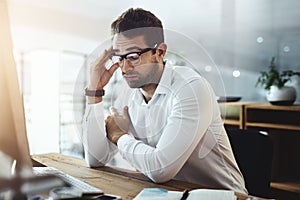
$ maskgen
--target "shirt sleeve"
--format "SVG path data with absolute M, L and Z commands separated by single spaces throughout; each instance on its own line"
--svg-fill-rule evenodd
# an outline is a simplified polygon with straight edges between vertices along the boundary
M 82 129 L 82 142 L 84 147 L 85 155 L 85 159 L 87 163 L 90 167 L 96 167 L 104 165 L 111 160 L 118 151 L 116 145 L 109 141 L 106 136 L 103 107 L 103 102 L 96 104 L 87 104 L 83 120 Z
M 150 146 L 135 138 L 129 135 L 122 136 L 118 141 L 118 147 L 122 156 L 136 168 L 155 182 L 165 182 L 175 177 L 175 176 L 191 155 L 206 132 L 212 120 L 214 100 L 215 100 L 213 93 L 207 82 L 203 79 L 197 79 L 185 85 L 175 93 L 172 102 L 172 110 L 167 123 L 159 140 L 158 143 L 155 147 Z

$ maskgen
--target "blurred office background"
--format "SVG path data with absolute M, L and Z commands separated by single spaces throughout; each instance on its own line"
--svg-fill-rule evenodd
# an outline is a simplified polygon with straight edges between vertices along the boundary
M 28 134 L 31 153 L 59 152 L 71 155 L 82 156 L 82 148 L 79 137 L 81 119 L 75 116 L 82 116 L 85 108 L 85 100 L 81 93 L 73 95 L 76 87 L 78 92 L 86 86 L 86 76 L 78 77 L 79 72 L 83 70 L 89 56 L 99 45 L 110 38 L 110 23 L 129 7 L 140 7 L 151 11 L 161 19 L 165 28 L 183 35 L 203 47 L 213 62 L 214 66 L 206 65 L 200 66 L 202 75 L 209 78 L 215 76 L 215 66 L 219 70 L 217 75 L 223 80 L 225 93 L 216 95 L 241 96 L 243 101 L 254 101 L 265 102 L 265 91 L 255 85 L 259 72 L 267 69 L 272 56 L 276 57 L 278 69 L 291 69 L 300 71 L 300 0 L 191 0 L 178 1 L 166 0 L 162 1 L 154 0 L 107 1 L 93 0 L 8 0 L 9 12 L 14 49 L 21 84 L 23 91 Z M 291 84 L 297 86 L 297 102 L 300 102 L 300 78 L 294 78 Z M 183 49 L 179 53 L 182 57 L 197 56 L 197 51 L 187 51 Z M 185 65 L 180 56 L 172 55 L 168 58 L 172 62 Z M 179 40 L 177 46 L 183 47 Z

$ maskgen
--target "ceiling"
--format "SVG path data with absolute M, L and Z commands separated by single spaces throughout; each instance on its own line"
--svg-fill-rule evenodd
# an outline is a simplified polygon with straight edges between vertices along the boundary
M 15 49 L 22 51 L 28 51 L 41 48 L 54 49 L 65 49 L 87 53 L 91 48 L 95 47 L 94 43 L 99 42 L 109 35 L 109 23 L 111 19 L 119 14 L 115 10 L 122 10 L 126 8 L 126 4 L 117 4 L 116 1 L 105 1 L 89 0 L 87 1 L 79 0 L 8 0 L 8 4 L 12 33 Z M 111 2 L 108 4 L 104 2 Z
M 220 22 L 220 10 L 221 0 L 214 0 L 210 1 L 204 0 L 186 0 L 175 4 L 170 0 L 166 0 L 162 2 L 157 0 L 145 0 L 141 1 L 137 0 L 125 1 L 109 0 L 111 1 L 97 0 L 7 0 L 8 3 L 11 26 L 15 49 L 21 51 L 25 51 L 42 48 L 59 49 L 67 49 L 84 52 L 90 52 L 95 46 L 95 42 L 98 43 L 109 38 L 110 34 L 110 23 L 129 7 L 141 7 L 151 11 L 161 19 L 165 27 L 174 30 L 185 33 L 192 33 L 194 20 L 195 16 L 213 24 L 206 27 L 208 31 Z M 207 21 L 208 17 L 211 20 Z
M 259 53 L 269 57 L 271 49 L 278 46 L 277 40 L 289 41 L 292 44 L 300 31 L 300 1 L 296 0 L 245 0 L 241 1 L 233 0 L 190 0 L 180 1 L 166 0 L 162 1 L 154 0 L 129 0 L 131 1 L 103 0 L 7 0 L 9 11 L 13 41 L 15 50 L 24 52 L 39 49 L 68 50 L 83 53 L 90 53 L 94 49 L 102 42 L 108 39 L 110 35 L 110 23 L 129 7 L 140 7 L 149 10 L 159 17 L 163 22 L 165 28 L 181 33 L 205 46 L 210 53 L 218 59 L 226 60 L 223 55 L 218 55 L 219 51 L 235 54 L 247 55 L 251 59 Z M 256 38 L 263 36 L 266 45 L 257 46 Z M 245 51 L 245 49 L 252 49 L 252 51 Z M 234 61 L 230 61 L 229 64 L 234 64 Z

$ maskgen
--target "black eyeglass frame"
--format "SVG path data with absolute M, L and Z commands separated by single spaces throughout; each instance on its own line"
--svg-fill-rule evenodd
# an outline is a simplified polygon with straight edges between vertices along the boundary
M 152 50 L 153 55 L 154 54 L 157 48 L 157 44 L 155 44 L 154 47 L 150 47 L 140 50 L 142 51 L 134 52 L 130 52 L 123 55 L 114 55 L 116 54 L 111 55 L 110 59 L 112 59 L 113 56 L 117 56 L 120 57 L 119 61 L 117 62 L 121 62 L 125 59 L 130 59 L 126 57 L 131 54 L 136 54 L 140 57 L 143 54 L 151 50 Z

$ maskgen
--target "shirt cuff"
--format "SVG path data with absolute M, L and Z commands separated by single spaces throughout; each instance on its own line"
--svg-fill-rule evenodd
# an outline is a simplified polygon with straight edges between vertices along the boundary
M 90 104 L 86 104 L 87 107 L 90 107 L 96 109 L 103 108 L 103 102 L 99 102 L 99 103 Z
M 125 148 L 127 146 L 128 142 L 132 141 L 130 140 L 135 140 L 132 136 L 128 134 L 125 134 L 121 136 L 118 140 L 117 145 L 120 150 Z
M 104 107 L 102 102 L 98 102 L 100 103 L 92 104 L 86 104 L 87 115 L 88 114 L 89 116 L 92 111 L 97 114 L 99 115 L 99 114 L 103 113 Z

